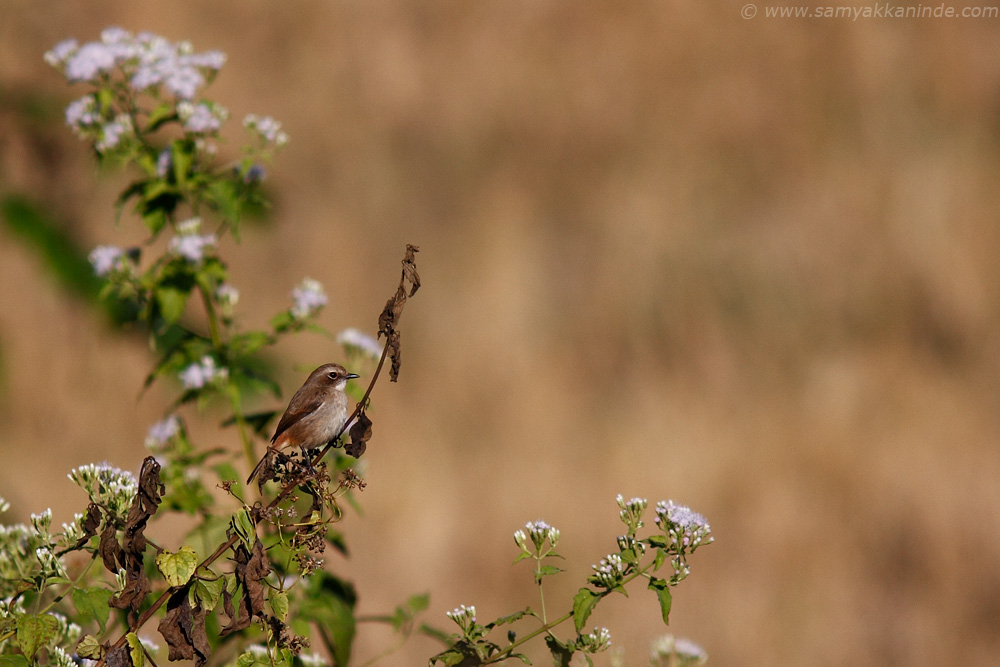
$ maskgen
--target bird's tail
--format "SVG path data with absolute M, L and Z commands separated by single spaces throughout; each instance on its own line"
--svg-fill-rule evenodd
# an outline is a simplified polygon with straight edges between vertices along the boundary
M 258 462 L 255 467 L 250 474 L 247 480 L 247 485 L 249 485 L 257 475 L 265 461 L 269 459 L 271 455 L 270 447 Z

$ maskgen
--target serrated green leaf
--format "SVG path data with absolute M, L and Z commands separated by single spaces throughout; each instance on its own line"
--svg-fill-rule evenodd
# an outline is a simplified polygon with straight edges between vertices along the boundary
M 147 122 L 147 128 L 150 132 L 157 130 L 160 126 L 169 121 L 177 119 L 174 105 L 165 103 L 160 103 L 149 115 Z
M 98 660 L 104 656 L 104 649 L 95 635 L 85 635 L 80 641 L 77 646 L 77 654 L 82 658 L 87 658 L 93 660 Z
M 200 606 L 207 612 L 211 612 L 215 607 L 219 601 L 226 582 L 224 577 L 220 577 L 216 579 L 195 579 L 190 589 L 190 593 L 192 606 Z
M 183 546 L 175 553 L 164 551 L 157 555 L 155 561 L 157 567 L 171 587 L 179 587 L 185 585 L 190 579 L 198 565 L 198 558 L 194 549 L 188 546 Z
M 289 604 L 288 595 L 284 592 L 269 588 L 269 600 L 273 613 L 280 621 L 284 622 L 288 612 Z
M 271 321 L 271 325 L 276 333 L 281 333 L 289 329 L 297 322 L 289 310 L 286 310 L 275 316 Z
M 550 565 L 541 565 L 538 571 L 541 577 L 554 575 L 564 571 L 563 569 L 556 566 Z
M 666 548 L 668 545 L 666 537 L 662 535 L 652 535 L 645 540 L 652 546 L 662 548 Z
M 460 650 L 452 648 L 434 656 L 430 659 L 429 665 L 433 666 L 435 662 L 439 662 L 447 667 L 458 665 L 464 661 L 466 657 Z M 471 664 L 482 664 L 480 663 L 468 663 Z
M 126 641 L 129 647 L 129 653 L 133 667 L 144 667 L 145 656 L 139 639 L 135 633 L 130 632 L 126 636 Z
M 0 667 L 29 667 L 30 664 L 26 658 L 22 655 L 0 655 Z
M 573 654 L 576 647 L 571 643 L 566 643 L 561 641 L 553 635 L 550 634 L 545 636 L 545 642 L 551 653 L 555 667 L 570 667 Z
M 252 549 L 253 543 L 256 539 L 255 525 L 250 515 L 249 511 L 245 508 L 241 508 L 233 517 L 231 521 L 232 528 L 248 551 Z
M 574 597 L 573 608 L 574 625 L 577 633 L 581 632 L 585 624 L 599 600 L 602 596 L 583 586 Z
M 499 618 L 492 622 L 485 625 L 485 627 L 489 629 L 499 626 L 515 622 L 523 617 L 531 611 L 528 608 Z
M 657 571 L 663 564 L 666 560 L 668 555 L 666 551 L 661 549 L 657 549 L 655 554 L 653 563 L 652 567 L 652 571 Z
M 513 560 L 512 565 L 522 561 L 526 559 L 532 558 L 533 554 L 523 551 Z
M 74 606 L 79 614 L 86 619 L 96 620 L 102 632 L 110 614 L 109 600 L 112 595 L 112 591 L 97 586 L 80 589 L 74 589 L 71 595 Z
M 669 587 L 669 583 L 665 580 L 660 578 L 652 577 L 649 582 L 648 588 L 656 593 L 660 605 L 662 618 L 665 625 L 669 625 L 669 617 L 672 601 L 672 596 Z
M 161 316 L 168 324 L 172 324 L 178 321 L 184 313 L 186 308 L 189 292 L 178 288 L 167 286 L 161 286 L 155 290 L 155 295 Z
M 47 614 L 26 614 L 18 618 L 16 636 L 18 645 L 24 655 L 31 661 L 38 649 L 46 645 L 56 638 L 58 631 L 58 622 L 55 617 Z
M 182 188 L 186 186 L 193 160 L 194 143 L 189 141 L 176 141 L 172 143 L 171 151 L 173 172 L 176 183 Z
M 165 227 L 167 220 L 165 211 L 159 208 L 153 208 L 142 213 L 143 222 L 153 237 L 158 235 L 161 230 Z
M 235 184 L 228 180 L 214 180 L 209 189 L 208 198 L 222 217 L 228 222 L 235 232 L 240 219 L 241 207 Z

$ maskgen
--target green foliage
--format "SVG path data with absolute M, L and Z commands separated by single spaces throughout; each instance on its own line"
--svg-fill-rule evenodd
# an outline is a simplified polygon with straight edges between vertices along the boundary
M 155 561 L 157 567 L 170 587 L 180 587 L 187 583 L 196 570 L 199 560 L 194 550 L 187 546 L 183 546 L 175 553 L 164 551 L 157 555 Z
M 57 637 L 58 625 L 56 618 L 47 614 L 25 614 L 18 617 L 16 634 L 17 644 L 24 655 L 29 661 L 33 660 L 38 649 L 50 643 Z
M 112 591 L 98 586 L 92 586 L 84 588 L 74 588 L 71 595 L 74 606 L 78 613 L 78 618 L 82 620 L 95 620 L 103 632 L 110 615 L 109 601 L 112 596 Z

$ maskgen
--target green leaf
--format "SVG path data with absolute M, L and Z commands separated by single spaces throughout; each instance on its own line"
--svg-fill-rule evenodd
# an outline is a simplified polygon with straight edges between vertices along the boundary
M 337 665 L 346 665 L 350 663 L 350 658 L 356 627 L 354 612 L 357 596 L 352 585 L 325 572 L 316 572 L 310 578 L 309 592 L 305 595 L 297 614 L 304 619 L 314 621 L 323 629 L 322 638 Z
M 22 655 L 0 655 L 0 667 L 29 667 L 30 664 L 26 658 Z
M 284 622 L 288 612 L 289 606 L 288 595 L 284 592 L 273 589 L 269 589 L 269 601 L 275 617 Z
M 165 226 L 167 221 L 165 210 L 160 208 L 152 208 L 142 213 L 143 222 L 154 238 Z
M 129 647 L 129 653 L 133 667 L 143 667 L 145 658 L 143 650 L 139 639 L 135 633 L 131 632 L 126 635 L 126 640 Z
M 232 517 L 231 524 L 233 530 L 240 539 L 248 551 L 251 550 L 256 539 L 255 525 L 249 512 L 246 508 L 242 508 Z
M 77 654 L 82 658 L 86 658 L 94 660 L 98 660 L 104 656 L 104 649 L 97 637 L 93 635 L 85 635 L 80 641 L 77 646 Z
M 669 617 L 672 601 L 672 596 L 669 587 L 669 583 L 665 580 L 660 578 L 653 577 L 649 580 L 648 588 L 656 593 L 660 605 L 663 622 L 669 626 Z
M 434 656 L 430 660 L 429 665 L 433 665 L 436 661 L 448 667 L 458 665 L 466 659 L 466 655 L 458 649 L 454 648 L 445 651 Z M 476 662 L 474 663 L 464 663 L 467 664 L 481 664 L 481 662 Z
M 600 595 L 583 586 L 574 597 L 573 608 L 574 625 L 577 633 L 581 632 L 587 620 L 601 597 Z
M 192 606 L 200 606 L 207 612 L 211 612 L 218 603 L 225 585 L 226 581 L 224 577 L 220 577 L 216 579 L 204 579 L 196 578 L 192 584 L 189 594 Z
M 665 561 L 667 557 L 667 552 L 662 549 L 657 549 L 654 558 L 652 566 L 652 571 L 656 571 L 662 566 Z
M 164 551 L 157 555 L 155 561 L 158 569 L 171 587 L 180 587 L 187 583 L 190 579 L 198 565 L 198 558 L 193 548 L 183 545 L 176 553 Z
M 531 613 L 530 609 L 525 609 L 506 616 L 501 617 L 490 623 L 486 624 L 486 628 L 491 629 L 494 627 L 511 623 L 518 621 L 527 614 Z
M 646 541 L 652 546 L 662 548 L 666 548 L 668 544 L 666 537 L 662 535 L 651 535 Z
M 151 132 L 156 130 L 164 123 L 177 119 L 174 105 L 165 103 L 160 103 L 149 115 L 147 122 L 147 130 Z
M 173 142 L 171 149 L 173 170 L 176 183 L 183 188 L 187 183 L 193 160 L 194 144 L 190 141 L 179 140 Z
M 189 295 L 189 292 L 185 290 L 167 286 L 160 286 L 155 293 L 156 299 L 159 306 L 161 316 L 169 325 L 177 322 L 184 313 Z
M 539 580 L 541 577 L 550 576 L 564 571 L 563 569 L 552 565 L 542 565 L 538 571 L 538 576 Z
M 16 636 L 18 644 L 23 654 L 31 661 L 38 649 L 46 645 L 55 639 L 58 632 L 58 622 L 56 618 L 47 614 L 39 614 L 35 615 L 27 614 L 18 618 Z
M 528 559 L 533 557 L 533 553 L 523 551 L 513 560 L 512 565 L 517 563 L 523 560 Z
M 226 180 L 216 180 L 211 185 L 209 189 L 208 198 L 215 206 L 220 215 L 233 227 L 237 226 L 240 220 L 241 208 L 240 201 L 236 191 L 235 185 L 232 181 Z
M 112 591 L 95 586 L 82 589 L 73 589 L 72 594 L 72 601 L 78 613 L 85 618 L 96 620 L 102 632 L 110 614 L 109 600 L 112 595 Z
M 292 327 L 297 322 L 289 310 L 286 310 L 275 316 L 271 321 L 271 325 L 275 332 L 280 333 L 285 331 Z
M 560 641 L 553 635 L 550 634 L 545 636 L 545 641 L 552 655 L 554 667 L 570 667 L 571 662 L 575 647 L 572 643 L 565 643 Z

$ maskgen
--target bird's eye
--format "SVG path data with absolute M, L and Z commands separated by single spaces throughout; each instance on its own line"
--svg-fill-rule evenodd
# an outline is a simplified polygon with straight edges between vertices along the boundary
M 328 375 L 329 379 L 334 380 L 336 380 L 338 376 L 336 371 L 332 371 L 328 373 Z

